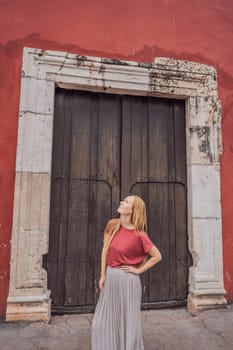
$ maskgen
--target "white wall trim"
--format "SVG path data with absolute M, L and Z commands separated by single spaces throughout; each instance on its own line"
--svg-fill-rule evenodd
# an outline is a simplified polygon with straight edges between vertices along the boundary
M 188 309 L 193 313 L 202 308 L 226 304 L 223 280 L 222 232 L 220 189 L 220 155 L 222 150 L 221 131 L 221 109 L 217 87 L 217 74 L 215 68 L 207 65 L 168 58 L 155 58 L 153 63 L 134 62 L 76 55 L 63 52 L 24 48 L 23 58 L 17 152 L 14 206 L 12 237 L 10 287 L 7 308 L 6 320 L 49 320 L 51 309 L 50 291 L 47 290 L 47 273 L 42 267 L 42 258 L 48 251 L 50 194 L 53 125 L 55 86 L 59 87 L 113 93 L 123 93 L 181 99 L 186 100 L 186 129 L 188 208 L 188 221 L 189 249 L 192 255 L 194 264 L 189 270 L 189 286 Z

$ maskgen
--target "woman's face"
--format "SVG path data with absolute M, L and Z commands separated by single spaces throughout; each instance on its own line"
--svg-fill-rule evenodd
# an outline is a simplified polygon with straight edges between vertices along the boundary
M 134 196 L 127 196 L 124 200 L 120 202 L 120 205 L 118 209 L 117 210 L 119 214 L 126 215 L 130 215 L 130 217 L 133 211 L 133 208 Z

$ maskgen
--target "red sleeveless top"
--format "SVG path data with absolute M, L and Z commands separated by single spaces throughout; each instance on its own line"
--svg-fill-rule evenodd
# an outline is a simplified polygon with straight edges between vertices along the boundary
M 110 246 L 109 251 L 107 258 L 107 265 L 111 267 L 119 267 L 124 264 L 129 265 L 136 265 L 142 261 L 147 253 L 149 252 L 154 245 L 153 243 L 145 232 L 139 232 L 134 229 L 127 229 L 121 226 L 119 230 L 116 234 L 112 241 Z

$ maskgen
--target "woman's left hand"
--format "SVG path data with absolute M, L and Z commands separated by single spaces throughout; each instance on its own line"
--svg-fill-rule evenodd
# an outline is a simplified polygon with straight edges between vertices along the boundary
M 127 265 L 122 265 L 121 268 L 126 272 L 128 272 L 136 274 L 140 274 L 140 272 L 139 268 L 133 266 Z

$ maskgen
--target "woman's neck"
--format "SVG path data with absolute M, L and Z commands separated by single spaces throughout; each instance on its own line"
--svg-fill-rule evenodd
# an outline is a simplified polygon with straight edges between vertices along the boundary
M 131 218 L 129 216 L 121 215 L 120 218 L 122 227 L 126 227 L 125 228 L 131 229 L 135 228 L 131 221 Z

